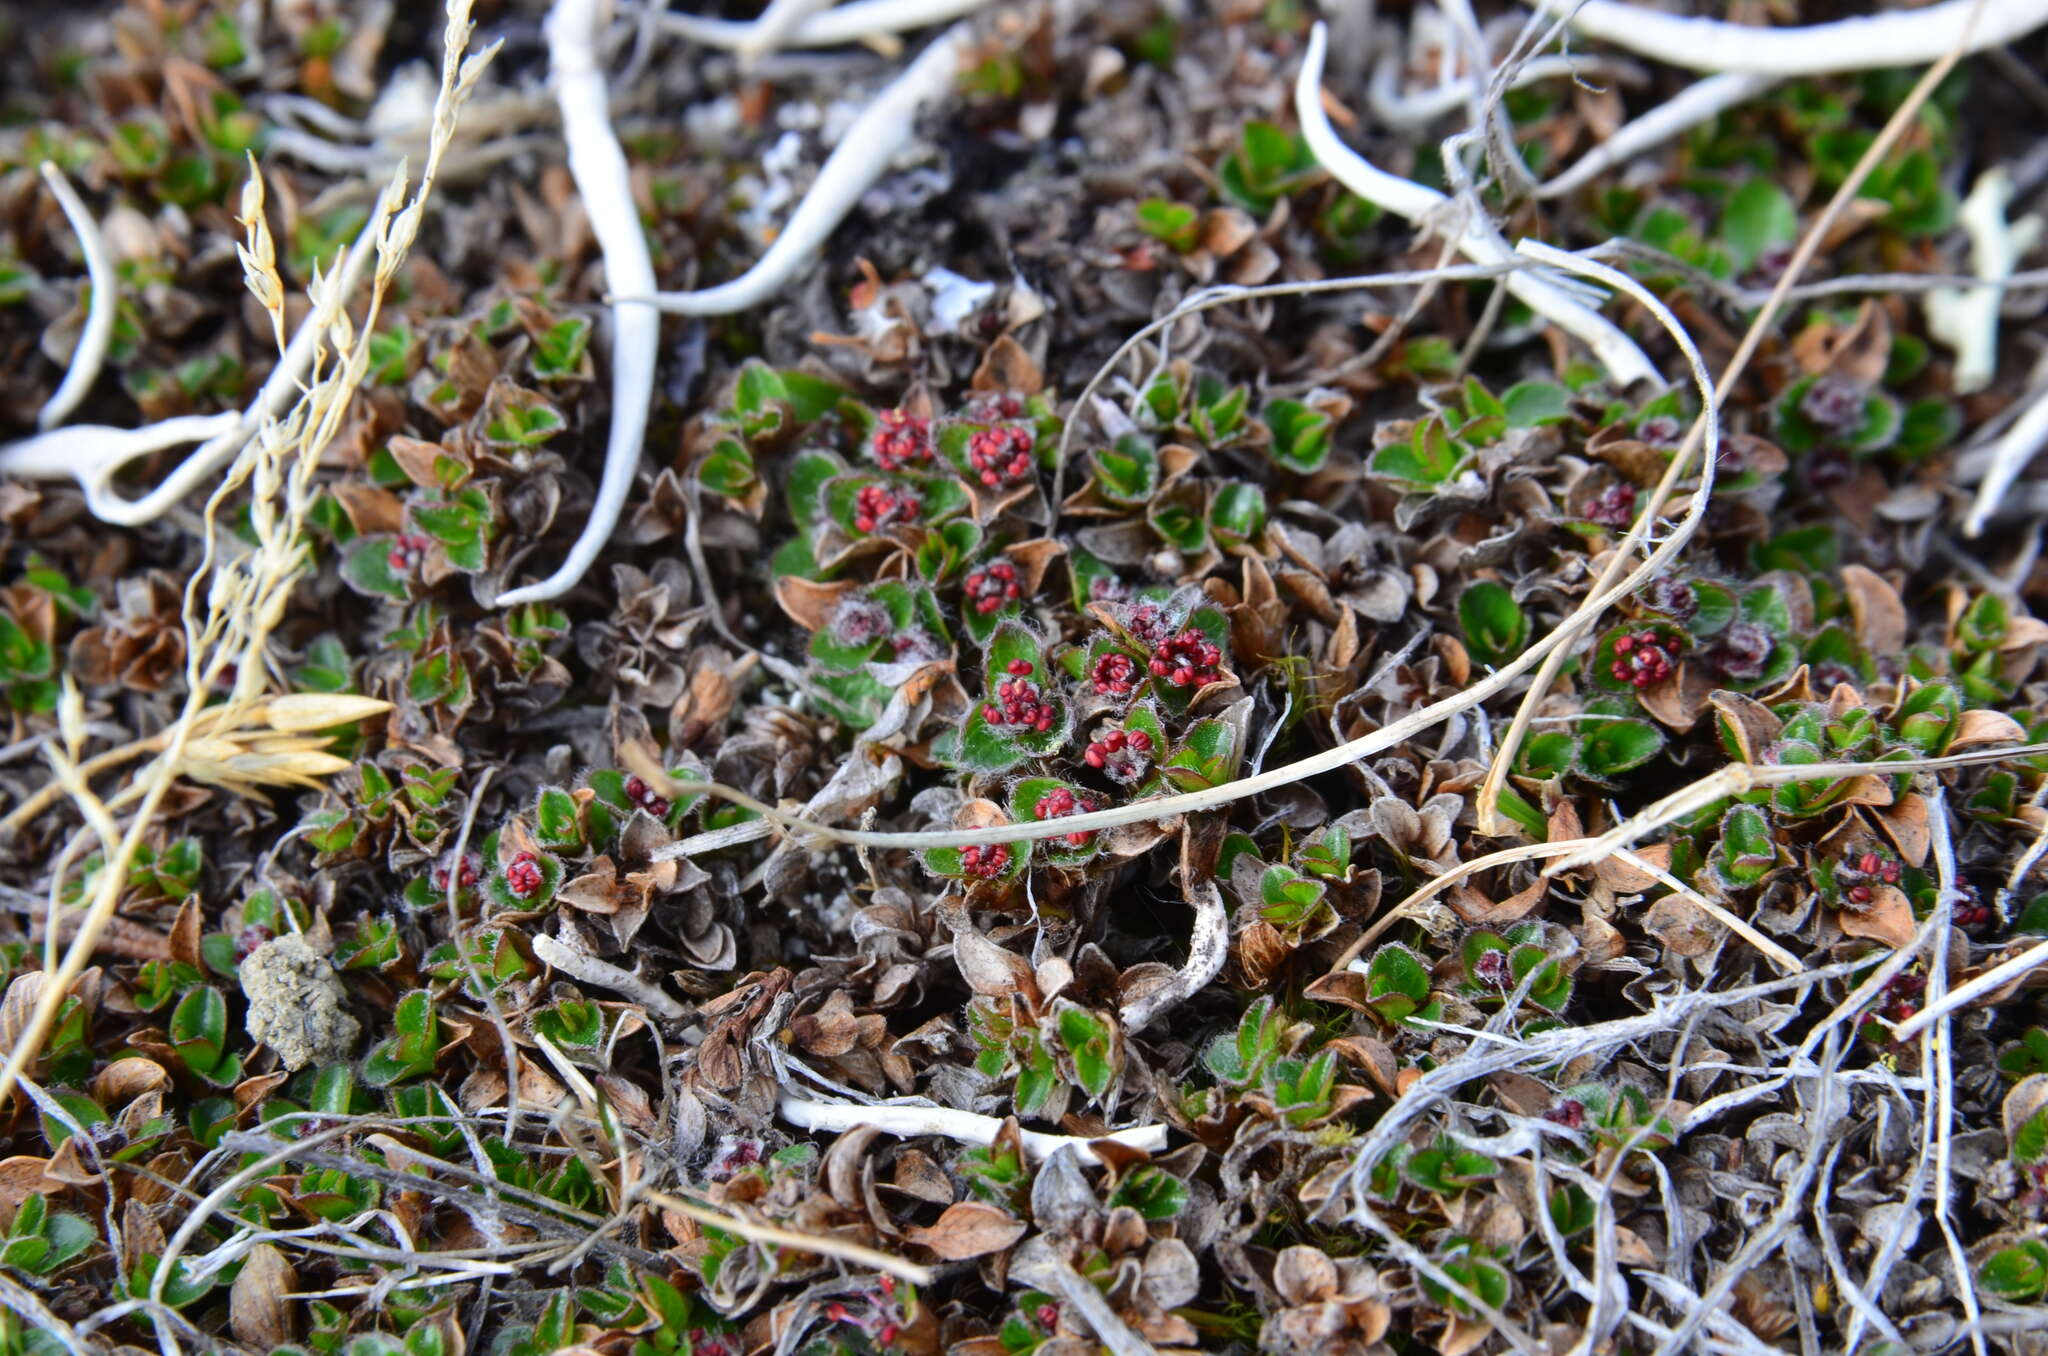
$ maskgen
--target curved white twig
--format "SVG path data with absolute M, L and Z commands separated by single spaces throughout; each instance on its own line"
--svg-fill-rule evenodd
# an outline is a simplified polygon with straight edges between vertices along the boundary
M 997 1118 L 949 1108 L 886 1104 L 869 1105 L 816 1102 L 785 1092 L 778 1099 L 777 1113 L 788 1123 L 804 1129 L 834 1133 L 867 1126 L 898 1137 L 935 1135 L 974 1145 L 993 1144 L 1004 1123 Z M 1019 1130 L 1024 1152 L 1034 1161 L 1042 1161 L 1060 1148 L 1073 1146 L 1093 1157 L 1090 1138 Z M 1166 1126 L 1158 1124 L 1115 1131 L 1096 1137 L 1150 1152 L 1163 1151 L 1167 1140 Z
M 1353 193 L 1405 219 L 1433 227 L 1450 200 L 1437 191 L 1379 169 L 1339 140 L 1320 102 L 1327 38 L 1325 25 L 1319 22 L 1313 29 L 1295 85 L 1295 107 L 1305 141 L 1319 163 Z M 1587 344 L 1617 385 L 1625 387 L 1639 380 L 1661 380 L 1657 369 L 1630 337 L 1555 282 L 1527 272 L 1508 275 L 1506 288 L 1544 318 Z M 1488 231 L 1467 224 L 1455 238 L 1458 250 L 1476 263 L 1491 265 L 1511 260 L 1514 252 Z
M 910 141 L 921 106 L 950 92 L 967 36 L 965 25 L 957 25 L 933 41 L 908 68 L 869 104 L 847 129 L 776 240 L 746 274 L 723 284 L 691 292 L 654 292 L 651 281 L 645 288 L 614 285 L 613 301 L 687 315 L 722 315 L 745 309 L 776 297 L 823 244 L 865 192 L 884 174 L 892 158 Z
M 594 50 L 599 19 L 595 0 L 556 0 L 545 26 L 571 171 L 602 254 L 607 287 L 614 292 L 651 292 L 656 286 L 654 270 L 631 191 L 626 160 L 611 126 L 606 83 Z M 563 565 L 544 581 L 500 595 L 498 606 L 511 606 L 556 597 L 577 584 L 607 542 L 620 516 L 638 463 L 654 388 L 659 317 L 648 308 L 612 305 L 612 409 L 601 481 L 586 522 Z
M 90 511 L 101 521 L 120 526 L 134 526 L 154 520 L 217 473 L 267 419 L 281 416 L 301 396 L 300 385 L 311 366 L 331 316 L 316 306 L 296 331 L 265 384 L 247 410 L 204 416 L 182 416 L 133 430 L 91 425 L 59 429 L 0 447 L 0 473 L 45 479 L 75 478 L 85 494 Z M 133 501 L 114 492 L 112 480 L 121 468 L 144 455 L 201 439 L 206 440 L 155 488 Z M 376 253 L 375 231 L 384 214 L 381 203 L 347 254 L 333 283 L 342 298 L 354 290 Z
M 1778 83 L 1778 77 L 1747 72 L 1730 72 L 1698 80 L 1677 95 L 1618 129 L 1567 169 L 1538 188 L 1538 197 L 1548 198 L 1568 194 L 1603 173 L 1729 109 L 1754 98 Z
M 790 48 L 818 48 L 870 40 L 956 19 L 983 7 L 989 0 L 857 0 L 807 17 L 781 38 L 780 46 Z M 661 30 L 705 46 L 741 52 L 758 39 L 756 29 L 759 21 L 745 22 L 707 18 L 683 13 L 665 13 L 658 18 Z
M 751 70 L 761 59 L 788 44 L 790 36 L 802 23 L 830 5 L 831 0 L 772 0 L 749 26 L 749 33 L 736 50 L 743 70 Z
M 2012 42 L 2048 20 L 2048 0 L 1948 0 L 1923 8 L 1799 27 L 1771 28 L 1677 16 L 1614 0 L 1532 0 L 1550 12 L 1569 12 L 1569 24 L 1578 32 L 1659 61 L 1693 70 L 1741 72 L 1786 77 L 1928 64 L 1961 46 L 1966 55 Z
M 1466 105 L 1475 84 L 1484 85 L 1470 76 L 1411 93 L 1401 90 L 1399 59 L 1390 54 L 1377 64 L 1368 89 L 1368 102 L 1376 119 L 1395 130 L 1412 130 L 1426 126 Z M 1546 80 L 1558 78 L 1582 78 L 1604 72 L 1618 77 L 1641 76 L 1641 70 L 1629 63 L 1578 55 L 1536 56 L 1522 65 L 1506 88 L 1517 89 Z
M 230 410 L 211 415 L 179 416 L 132 430 L 100 425 L 74 425 L 27 438 L 0 448 L 0 472 L 30 479 L 76 479 L 84 493 L 89 511 L 104 522 L 119 523 L 130 504 L 113 493 L 110 482 L 120 468 L 133 461 L 159 451 L 233 433 L 241 427 L 243 412 Z
M 85 323 L 77 340 L 64 380 L 38 413 L 38 427 L 46 431 L 56 427 L 82 401 L 101 370 L 113 330 L 119 295 L 116 267 L 98 225 L 59 167 L 46 159 L 39 167 L 42 175 L 60 205 L 79 242 L 87 270 L 91 293 Z
M 2026 466 L 2048 443 L 2048 395 L 2037 399 L 1995 444 L 1991 460 L 1964 526 L 1965 536 L 1977 537 L 1996 512 L 2007 492 Z

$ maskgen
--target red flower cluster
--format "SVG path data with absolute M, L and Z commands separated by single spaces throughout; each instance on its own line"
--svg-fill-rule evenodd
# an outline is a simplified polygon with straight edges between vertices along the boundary
M 1098 656 L 1091 666 L 1090 677 L 1097 695 L 1127 697 L 1134 691 L 1139 678 L 1136 662 L 1128 655 L 1114 650 Z
M 1853 859 L 1845 860 L 1836 871 L 1836 883 L 1842 887 L 1845 900 L 1853 906 L 1868 906 L 1875 897 L 1872 881 L 1895 886 L 1901 878 L 1901 866 L 1898 860 L 1877 851 L 1865 851 Z
M 862 487 L 856 496 L 854 525 L 861 533 L 871 533 L 894 523 L 914 519 L 920 511 L 920 501 L 907 491 L 890 489 L 880 485 L 871 484 Z
M 1030 430 L 1020 425 L 1000 425 L 979 430 L 970 437 L 967 449 L 968 460 L 984 486 L 992 488 L 1017 482 L 1030 473 L 1034 439 Z
M 973 397 L 966 412 L 969 418 L 977 422 L 991 422 L 1018 418 L 1024 413 L 1024 403 L 1016 394 L 1009 392 L 986 392 Z
M 534 895 L 541 887 L 544 881 L 544 873 L 535 853 L 529 851 L 517 854 L 505 869 L 505 878 L 508 890 L 518 899 L 527 899 Z
M 1168 623 L 1164 614 L 1156 604 L 1146 603 L 1133 608 L 1127 620 L 1125 628 L 1133 638 L 1149 648 L 1157 647 L 1166 640 L 1168 633 Z
M 665 819 L 671 810 L 671 802 L 660 796 L 639 776 L 633 775 L 627 778 L 624 787 L 627 798 L 656 819 Z
M 1610 673 L 1618 681 L 1643 689 L 1668 678 L 1673 670 L 1672 658 L 1682 649 L 1682 641 L 1675 635 L 1660 639 L 1654 630 L 1646 630 L 1633 635 L 1622 635 L 1613 644 L 1615 657 L 1610 666 Z
M 1594 498 L 1586 507 L 1585 516 L 1591 522 L 1610 527 L 1623 528 L 1633 522 L 1638 497 L 1636 486 L 1626 483 L 1619 483 L 1609 487 Z
M 898 409 L 885 410 L 880 413 L 871 444 L 875 459 L 885 470 L 898 471 L 908 466 L 928 463 L 932 458 L 932 444 L 929 420 Z
M 1110 732 L 1100 739 L 1089 743 L 1084 751 L 1084 760 L 1088 766 L 1103 771 L 1117 782 L 1132 783 L 1141 778 L 1149 765 L 1152 748 L 1152 738 L 1143 730 Z
M 1585 1120 L 1585 1108 L 1583 1103 L 1575 1099 L 1561 1098 L 1543 1112 L 1544 1120 L 1571 1130 L 1577 1130 L 1583 1127 Z
M 968 875 L 985 880 L 998 878 L 1008 867 L 1010 860 L 1010 850 L 1006 845 L 997 844 L 987 846 L 971 845 L 960 850 L 960 862 L 962 870 Z
M 459 888 L 466 889 L 473 887 L 479 881 L 478 858 L 473 854 L 467 854 L 462 859 L 459 867 L 458 880 Z M 444 896 L 449 888 L 450 876 L 450 869 L 444 864 L 433 871 L 432 879 L 436 893 Z
M 1882 1036 L 1882 1029 L 1873 1027 L 1880 1016 L 1894 1024 L 1902 1023 L 1917 1015 L 1920 1009 L 1919 999 L 1924 995 L 1927 983 L 1925 976 L 1912 970 L 1904 970 L 1892 977 L 1887 984 L 1875 1013 L 1866 1015 L 1863 1026 L 1870 1035 Z
M 431 544 L 427 537 L 416 535 L 400 535 L 395 538 L 387 557 L 390 569 L 402 573 L 411 573 L 421 565 Z
M 1079 797 L 1070 789 L 1061 787 L 1045 793 L 1033 808 L 1034 819 L 1041 821 L 1094 811 L 1099 807 L 1084 797 Z M 1063 835 L 1061 840 L 1071 847 L 1085 847 L 1095 836 L 1092 831 L 1078 831 Z
M 1152 674 L 1177 687 L 1202 687 L 1220 680 L 1221 651 L 1198 630 L 1187 628 L 1156 646 L 1149 665 Z
M 983 719 L 993 728 L 1013 732 L 1033 731 L 1041 733 L 1051 730 L 1058 719 L 1056 709 L 1045 697 L 1039 684 L 1029 679 L 1035 668 L 1029 661 L 1018 659 L 1010 662 L 1006 670 L 1011 676 L 997 683 L 994 694 L 995 701 L 983 706 Z
M 965 599 L 977 614 L 987 615 L 1021 598 L 1021 587 L 1016 566 L 1008 561 L 995 561 L 981 569 L 969 573 L 964 581 Z
M 1475 978 L 1494 987 L 1507 988 L 1511 973 L 1507 951 L 1491 949 L 1484 952 L 1476 959 L 1473 968 Z

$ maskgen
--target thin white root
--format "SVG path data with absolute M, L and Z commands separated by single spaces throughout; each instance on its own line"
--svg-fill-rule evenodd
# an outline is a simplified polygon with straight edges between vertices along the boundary
M 626 160 L 611 126 L 606 83 L 595 52 L 598 13 L 596 0 L 557 0 L 544 24 L 571 172 L 602 253 L 607 285 L 612 292 L 652 292 L 657 284 L 631 191 Z M 577 585 L 612 535 L 631 487 L 647 424 L 654 384 L 660 317 L 647 308 L 612 305 L 612 409 L 601 481 L 584 526 L 562 566 L 544 581 L 501 594 L 497 605 L 507 607 L 554 598 Z
M 1552 198 L 1572 193 L 1604 173 L 1710 119 L 1757 96 L 1778 83 L 1777 77 L 1744 72 L 1713 75 L 1689 85 L 1684 91 L 1618 129 L 1563 172 L 1539 186 L 1537 197 Z
M 1434 190 L 1380 170 L 1339 140 L 1321 103 L 1321 81 L 1326 55 L 1326 26 L 1320 22 L 1313 28 L 1295 87 L 1295 107 L 1304 138 L 1318 163 L 1353 193 L 1405 219 L 1438 229 L 1451 200 Z M 1557 283 L 1526 272 L 1508 275 L 1505 286 L 1545 319 L 1586 343 L 1617 385 L 1625 388 L 1639 380 L 1660 381 L 1659 372 L 1632 339 Z M 1458 250 L 1477 264 L 1496 265 L 1509 261 L 1514 254 L 1500 239 L 1475 224 L 1465 223 L 1455 236 Z
M 874 40 L 959 18 L 983 7 L 989 0 L 857 0 L 807 17 L 784 36 L 779 46 L 787 48 L 819 48 Z M 734 51 L 743 51 L 754 40 L 757 23 L 715 19 L 680 13 L 663 13 L 658 22 L 662 31 L 705 46 Z
M 38 427 L 46 431 L 57 427 L 83 399 L 100 373 L 110 341 L 118 307 L 119 289 L 115 263 L 96 222 L 59 167 L 45 160 L 39 169 L 77 237 L 87 270 L 91 292 L 86 318 L 63 382 L 38 413 Z
M 323 343 L 332 312 L 317 306 L 303 321 L 253 402 L 244 411 L 202 416 L 182 416 L 130 431 L 104 426 L 74 426 L 0 446 L 0 473 L 40 479 L 75 479 L 85 494 L 88 507 L 97 519 L 118 526 L 136 526 L 157 519 L 188 494 L 204 486 L 228 463 L 265 421 L 282 416 L 301 396 L 301 385 Z M 200 439 L 206 440 L 156 487 L 134 501 L 116 494 L 112 481 L 121 468 L 142 456 Z M 376 226 L 386 215 L 382 196 L 362 234 L 352 243 L 335 279 L 322 281 L 337 288 L 341 298 L 353 292 L 376 255 Z
M 1694 70 L 1739 72 L 1788 77 L 1929 64 L 1960 48 L 1965 55 L 2011 43 L 2048 20 L 2048 0 L 1949 0 L 1923 8 L 1793 28 L 1771 28 L 1666 14 L 1618 0 L 1534 0 L 1545 11 L 1570 13 L 1569 24 L 1581 34 L 1668 64 Z
M 2048 964 L 2048 941 L 2043 941 L 1951 991 L 1912 1017 L 1893 1028 L 1894 1040 L 1900 1042 L 1911 1040 L 1929 1025 Z
M 993 1144 L 1004 1123 L 996 1118 L 948 1108 L 886 1104 L 865 1105 L 816 1102 L 785 1092 L 778 1099 L 778 1114 L 789 1123 L 803 1129 L 835 1133 L 866 1126 L 903 1138 L 932 1135 L 974 1145 Z M 1025 1154 L 1034 1162 L 1046 1159 L 1062 1147 L 1074 1147 L 1094 1158 L 1093 1141 L 1089 1138 L 1019 1130 Z M 1111 1132 L 1098 1138 L 1154 1153 L 1164 1150 L 1168 1134 L 1164 1125 L 1150 1125 Z
M 1469 76 L 1410 94 L 1400 88 L 1400 61 L 1390 55 L 1377 64 L 1368 91 L 1369 104 L 1377 121 L 1396 130 L 1419 130 L 1467 105 L 1475 86 L 1484 90 L 1484 79 Z M 1538 56 L 1523 64 L 1506 86 L 1511 90 L 1552 79 L 1567 78 L 1577 80 L 1606 75 L 1639 81 L 1643 72 L 1632 64 L 1575 55 Z
M 920 108 L 950 94 L 968 32 L 958 24 L 931 43 L 906 70 L 873 100 L 847 129 L 777 239 L 746 274 L 723 284 L 691 292 L 654 292 L 651 282 L 645 287 L 615 286 L 613 300 L 618 305 L 634 304 L 672 313 L 702 316 L 728 314 L 760 304 L 781 294 L 913 136 Z
M 1956 351 L 1952 388 L 1960 395 L 1981 391 L 1990 384 L 1996 370 L 2002 285 L 2014 272 L 2021 256 L 2041 238 L 2042 218 L 2032 215 L 2008 222 L 2006 213 L 2015 192 L 2009 173 L 2002 165 L 1981 173 L 1958 213 L 1958 221 L 1970 238 L 1973 275 L 1990 285 L 1961 289 L 1942 288 L 1930 291 L 1924 301 L 1930 333 Z
M 551 967 L 587 984 L 622 994 L 644 1007 L 650 1015 L 665 1020 L 680 1021 L 690 1010 L 651 982 L 617 965 L 576 951 L 550 935 L 538 934 L 531 939 L 535 956 Z
M 2042 396 L 2035 401 L 1997 442 L 1964 527 L 1966 537 L 1978 536 L 2000 507 L 2004 497 L 2027 465 L 2048 443 L 2048 396 Z

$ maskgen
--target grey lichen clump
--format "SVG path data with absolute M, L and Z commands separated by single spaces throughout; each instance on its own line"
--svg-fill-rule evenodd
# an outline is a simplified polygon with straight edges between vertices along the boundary
M 240 965 L 240 985 L 250 1004 L 245 1027 L 251 1039 L 273 1049 L 287 1068 L 296 1070 L 310 1064 L 347 1058 L 359 1035 L 360 1025 L 344 1008 L 345 992 L 329 961 L 299 936 L 285 935 L 260 944 Z

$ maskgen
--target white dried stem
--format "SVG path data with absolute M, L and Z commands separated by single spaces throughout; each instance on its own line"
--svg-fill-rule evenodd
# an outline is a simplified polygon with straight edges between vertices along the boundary
M 1368 101 L 1376 120 L 1394 130 L 1410 131 L 1422 128 L 1468 104 L 1473 88 L 1484 88 L 1484 76 L 1469 75 L 1455 82 L 1408 93 L 1400 87 L 1400 59 L 1390 54 L 1377 63 L 1368 91 Z M 1631 63 L 1576 55 L 1543 55 L 1527 61 L 1504 86 L 1511 90 L 1553 79 L 1566 78 L 1580 80 L 1600 75 L 1632 82 L 1641 80 L 1642 70 Z
M 58 165 L 44 160 L 39 170 L 77 237 L 88 273 L 90 296 L 85 323 L 76 342 L 65 377 L 59 387 L 38 413 L 38 428 L 48 430 L 57 427 L 82 400 L 101 371 L 109 344 L 118 307 L 119 289 L 115 264 L 97 223 Z
M 730 282 L 690 292 L 654 292 L 651 281 L 644 287 L 614 287 L 614 302 L 697 316 L 729 314 L 766 302 L 783 293 L 864 194 L 883 176 L 894 157 L 911 142 L 920 109 L 950 94 L 967 38 L 966 27 L 957 25 L 933 41 L 904 72 L 874 98 L 847 129 L 779 235 L 750 270 Z
M 2015 192 L 2009 172 L 2001 165 L 1980 174 L 1957 216 L 1970 241 L 1973 274 L 1988 285 L 1962 289 L 1943 288 L 1931 290 L 1924 299 L 1929 332 L 1956 351 L 1952 385 L 1957 394 L 1970 394 L 1988 387 L 1996 371 L 2002 290 L 1998 285 L 2013 275 L 2020 257 L 2040 239 L 2043 221 L 2035 215 L 2008 222 L 2006 214 Z
M 1717 74 L 1690 84 L 1684 91 L 1618 129 L 1560 174 L 1540 185 L 1536 195 L 1542 199 L 1569 194 L 1606 172 L 1716 116 L 1759 95 L 1779 82 L 1776 77 L 1745 72 Z
M 785 1091 L 778 1100 L 777 1109 L 782 1119 L 805 1130 L 836 1133 L 867 1126 L 898 1137 L 936 1136 L 983 1147 L 995 1142 L 1005 1122 L 996 1118 L 944 1107 L 891 1104 L 864 1105 L 818 1102 Z M 1033 1161 L 1043 1161 L 1061 1148 L 1072 1147 L 1097 1160 L 1090 1138 L 1019 1130 L 1024 1153 Z M 1096 1138 L 1155 1153 L 1164 1150 L 1167 1140 L 1164 1124 L 1117 1130 Z
M 1305 142 L 1320 165 L 1352 192 L 1391 213 L 1440 232 L 1452 201 L 1437 191 L 1379 169 L 1340 140 L 1322 106 L 1321 79 L 1326 58 L 1327 28 L 1320 22 L 1313 28 L 1295 85 L 1295 108 Z M 1657 369 L 1625 333 L 1556 283 L 1531 273 L 1509 274 L 1506 285 L 1513 294 L 1547 320 L 1585 343 L 1620 388 L 1640 380 L 1659 381 Z M 1512 251 L 1490 231 L 1469 221 L 1448 231 L 1463 254 L 1479 264 L 1501 264 L 1512 258 Z
M 85 494 L 89 510 L 101 521 L 120 526 L 137 526 L 160 517 L 188 494 L 203 487 L 242 449 L 265 421 L 280 418 L 301 397 L 303 385 L 340 307 L 317 306 L 303 321 L 253 402 L 244 411 L 202 416 L 183 416 L 130 430 L 88 424 L 58 429 L 0 447 L 0 473 L 39 479 L 75 479 Z M 124 466 L 151 453 L 203 439 L 201 445 L 150 491 L 133 501 L 115 493 L 113 479 Z M 375 232 L 397 199 L 388 187 L 336 274 L 320 281 L 343 297 L 354 290 L 376 255 Z
M 1926 64 L 1958 49 L 1964 55 L 2013 42 L 2048 20 L 2048 0 L 1949 0 L 1919 9 L 1798 27 L 1773 28 L 1677 16 L 1617 0 L 1535 0 L 1545 11 L 1569 14 L 1569 24 L 1580 33 L 1649 58 L 1692 70 L 1756 73 L 1784 78 Z
M 1930 1030 L 1922 1029 L 1922 1069 L 1930 1069 L 1934 1105 L 1928 1113 L 1933 1122 L 1935 1149 L 1934 1188 L 1936 1221 L 1942 1233 L 1961 1294 L 1966 1321 L 1976 1356 L 1987 1356 L 1981 1328 L 1982 1315 L 1973 1273 L 1954 1225 L 1952 1145 L 1954 1113 L 1953 1033 L 1951 1019 L 1945 1015 Z M 1955 851 L 1944 790 L 1937 785 L 1929 801 L 1930 842 L 1936 865 L 1938 890 L 1930 921 L 1934 949 L 1929 961 L 1927 1000 L 1936 1005 L 1946 996 L 1954 906 L 1960 895 Z
M 1221 971 L 1228 955 L 1229 923 L 1221 895 L 1214 881 L 1205 881 L 1188 888 L 1188 901 L 1194 912 L 1187 963 L 1168 982 L 1128 1003 L 1119 1014 L 1124 1032 L 1134 1034 L 1204 989 Z
M 1652 832 L 1726 798 L 1760 788 L 1810 781 L 1831 781 L 1865 776 L 1884 777 L 1896 774 L 1929 771 L 2032 756 L 2048 751 L 2048 743 L 1997 749 L 1975 749 L 1956 754 L 1891 762 L 1870 761 L 1757 765 L 1733 762 L 1662 798 L 1595 839 L 1578 840 L 1585 844 L 1545 870 L 1545 875 L 1555 875 L 1597 861 L 1636 842 Z
M 763 58 L 786 46 L 791 34 L 805 21 L 830 6 L 832 0 L 771 0 L 761 13 L 748 27 L 748 33 L 736 49 L 742 71 L 752 71 Z
M 2048 392 L 2033 397 L 2022 414 L 1993 446 L 1970 513 L 1964 524 L 1965 536 L 1978 536 L 1992 517 L 1997 516 L 2020 473 L 2048 443 Z
M 982 8 L 990 0 L 857 0 L 804 18 L 784 36 L 780 46 L 791 48 L 817 48 L 859 42 L 872 43 L 910 30 L 956 19 Z M 756 23 L 714 19 L 683 13 L 663 13 L 657 22 L 663 31 L 702 45 L 735 51 L 742 51 L 755 37 Z
M 1934 1022 L 1946 1019 L 1951 1014 L 1970 1005 L 2048 964 L 2048 941 L 2043 941 L 1952 990 L 1938 1000 L 1931 1000 L 1925 1009 L 1893 1028 L 1894 1039 L 1901 1042 L 1912 1039 Z
M 687 1016 L 690 1009 L 649 981 L 617 965 L 575 950 L 550 935 L 537 933 L 531 940 L 535 956 L 548 965 L 586 984 L 623 994 L 647 1010 L 651 1016 L 675 1022 Z
M 597 0 L 557 0 L 545 23 L 556 97 L 563 119 L 569 166 L 602 254 L 608 290 L 615 293 L 652 292 L 656 286 L 655 274 L 631 191 L 626 160 L 611 125 L 606 84 L 595 50 L 599 19 Z M 576 586 L 612 535 L 630 490 L 644 437 L 654 385 L 660 319 L 646 307 L 612 305 L 612 407 L 604 463 L 597 494 L 584 525 L 562 566 L 545 580 L 500 595 L 497 605 L 506 607 L 553 598 Z

